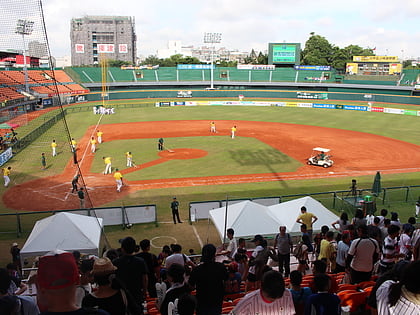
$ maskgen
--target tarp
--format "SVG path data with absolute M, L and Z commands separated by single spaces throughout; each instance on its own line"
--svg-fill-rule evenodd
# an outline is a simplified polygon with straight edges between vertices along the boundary
M 331 226 L 331 224 L 339 219 L 339 217 L 329 210 L 321 203 L 313 198 L 308 196 L 277 204 L 278 205 L 269 206 L 269 208 L 278 221 L 282 222 L 287 228 L 287 231 L 292 234 L 296 234 L 300 233 L 300 228 L 301 224 L 296 222 L 297 218 L 301 213 L 301 207 L 305 206 L 308 212 L 313 213 L 318 219 L 313 226 L 313 231 L 316 232 L 320 231 L 321 227 L 324 225 Z
M 32 231 L 25 243 L 20 252 L 22 259 L 27 257 L 40 256 L 57 249 L 68 251 L 78 250 L 83 254 L 99 255 L 100 242 L 102 227 L 102 219 L 98 218 L 64 212 L 60 212 L 43 219 L 36 222 Z
M 0 125 L 0 129 L 7 129 L 16 128 L 20 126 L 18 124 L 10 123 L 1 123 Z
M 318 220 L 313 227 L 314 232 L 318 232 L 323 225 L 331 226 L 331 224 L 340 218 L 329 210 L 319 202 L 309 196 L 270 206 L 261 205 L 251 201 L 245 201 L 228 206 L 227 211 L 227 221 L 226 228 L 234 228 L 236 238 L 250 238 L 257 234 L 265 236 L 273 236 L 277 234 L 281 225 L 285 225 L 289 234 L 296 235 L 300 233 L 300 224 L 296 222 L 297 218 L 301 213 L 300 208 L 304 205 L 308 211 L 317 216 Z M 209 211 L 210 217 L 220 235 L 223 240 L 225 225 L 226 207 L 214 209 Z

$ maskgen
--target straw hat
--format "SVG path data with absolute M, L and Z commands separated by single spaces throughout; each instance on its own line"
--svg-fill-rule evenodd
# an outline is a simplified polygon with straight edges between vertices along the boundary
M 100 258 L 96 259 L 93 265 L 93 268 L 92 273 L 95 275 L 99 275 L 110 274 L 114 272 L 117 268 L 117 267 L 113 265 L 110 259 L 106 257 L 102 258 Z

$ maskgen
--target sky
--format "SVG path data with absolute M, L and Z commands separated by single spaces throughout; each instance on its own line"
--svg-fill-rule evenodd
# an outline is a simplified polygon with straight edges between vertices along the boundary
M 157 50 L 166 48 L 168 40 L 180 40 L 183 45 L 202 46 L 205 31 L 222 33 L 221 47 L 249 52 L 253 49 L 257 51 L 266 51 L 270 42 L 282 42 L 301 43 L 303 48 L 311 32 L 324 37 L 333 45 L 343 48 L 351 44 L 358 45 L 364 48 L 376 48 L 375 53 L 379 55 L 397 56 L 404 59 L 420 58 L 420 0 L 407 0 L 402 3 L 395 0 L 355 0 L 347 2 L 332 0 L 309 1 L 305 0 L 209 0 L 205 1 L 195 0 L 162 0 L 158 1 L 140 0 L 42 0 L 45 22 L 52 55 L 58 57 L 70 55 L 70 19 L 87 15 L 119 15 L 135 17 L 138 55 L 148 56 L 156 54 Z M 15 3 L 24 0 L 15 0 L 10 3 Z

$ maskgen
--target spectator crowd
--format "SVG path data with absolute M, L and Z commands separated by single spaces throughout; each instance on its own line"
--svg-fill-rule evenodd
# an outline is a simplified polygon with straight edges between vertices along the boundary
M 234 229 L 227 229 L 227 243 L 217 247 L 212 244 L 203 245 L 200 255 L 195 255 L 193 250 L 187 255 L 180 244 L 165 245 L 157 255 L 153 253 L 151 241 L 145 238 L 138 243 L 130 236 L 120 240 L 120 248 L 106 250 L 101 257 L 81 255 L 77 252 L 70 253 L 57 250 L 38 258 L 27 278 L 22 271 L 18 243 L 13 243 L 10 252 L 13 261 L 0 271 L 0 314 L 47 315 L 59 314 L 76 315 L 93 314 L 130 315 L 147 313 L 152 315 L 187 314 L 205 315 L 209 314 L 274 314 L 337 315 L 342 313 L 391 315 L 420 314 L 420 230 L 416 225 L 416 220 L 413 216 L 405 223 L 400 222 L 396 213 L 382 209 L 379 216 L 366 216 L 362 210 L 357 210 L 351 221 L 346 213 L 342 213 L 339 220 L 321 228 L 319 233 L 313 233 L 313 223 L 318 220 L 309 210 L 302 206 L 301 214 L 296 220 L 301 226 L 301 235 L 292 237 L 285 226 L 280 226 L 278 234 L 272 239 L 257 234 L 251 241 L 251 247 L 244 238 L 236 239 Z

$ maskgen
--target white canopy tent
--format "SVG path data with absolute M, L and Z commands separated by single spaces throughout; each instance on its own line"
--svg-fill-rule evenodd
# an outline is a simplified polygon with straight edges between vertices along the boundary
M 266 206 L 249 201 L 245 201 L 227 206 L 227 221 L 225 225 L 226 207 L 209 210 L 210 217 L 220 235 L 221 239 L 223 239 L 225 228 L 233 228 L 235 232 L 235 237 L 251 238 L 258 234 L 265 236 L 273 236 L 279 232 L 279 226 L 284 225 L 287 227 L 287 232 L 295 235 L 300 233 L 300 224 L 296 222 L 298 216 L 301 214 L 300 209 L 304 205 L 307 209 L 307 211 L 312 213 L 318 217 L 318 221 L 314 224 L 314 231 L 318 231 L 322 225 L 326 225 L 330 226 L 332 222 L 334 222 L 340 218 L 321 204 L 321 203 L 310 197 L 305 197 L 270 206 Z
M 313 226 L 313 231 L 319 231 L 323 225 L 331 226 L 331 224 L 339 219 L 339 217 L 329 210 L 323 205 L 320 202 L 309 196 L 304 197 L 285 202 L 275 205 L 269 206 L 271 213 L 275 216 L 277 220 L 283 223 L 287 227 L 287 231 L 292 234 L 296 234 L 300 233 L 300 228 L 301 224 L 296 222 L 297 217 L 301 214 L 301 207 L 305 206 L 308 212 L 313 213 L 318 219 Z
M 43 219 L 36 222 L 32 231 L 20 252 L 23 261 L 24 258 L 43 255 L 56 249 L 71 251 L 77 250 L 84 254 L 90 254 L 98 256 L 99 252 L 101 235 L 103 222 L 103 219 L 99 218 L 64 212 L 60 212 Z
M 271 214 L 268 207 L 248 200 L 246 201 L 228 205 L 227 210 L 227 220 L 226 227 L 234 229 L 236 238 L 242 237 L 247 238 L 253 237 L 257 234 L 261 234 L 264 235 L 277 233 L 280 222 L 277 221 L 276 217 Z M 224 236 L 226 207 L 223 207 L 215 209 L 209 211 L 210 217 L 220 235 L 222 240 Z

